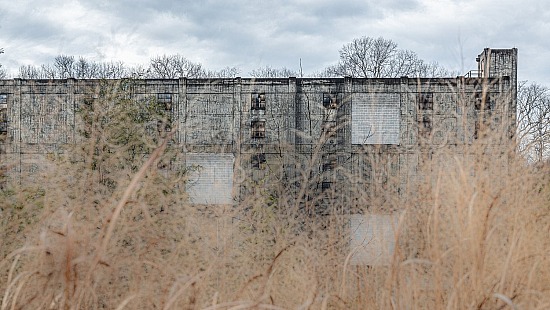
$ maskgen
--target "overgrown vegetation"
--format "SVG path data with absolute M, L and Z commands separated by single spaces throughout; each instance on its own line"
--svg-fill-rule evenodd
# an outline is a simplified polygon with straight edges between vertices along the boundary
M 0 191 L 0 309 L 265 309 L 379 309 L 550 308 L 550 240 L 550 167 L 547 161 L 547 90 L 537 85 L 520 85 L 518 144 L 496 131 L 479 133 L 479 139 L 465 146 L 446 146 L 431 150 L 429 158 L 420 153 L 417 178 L 405 180 L 389 173 L 367 187 L 363 181 L 347 187 L 334 185 L 323 197 L 317 195 L 316 156 L 301 158 L 302 172 L 295 180 L 285 180 L 283 162 L 296 162 L 297 155 L 281 151 L 281 163 L 272 164 L 265 179 L 247 184 L 247 191 L 236 206 L 191 206 L 185 190 L 187 171 L 180 163 L 181 150 L 173 148 L 174 130 L 169 108 L 154 98 L 128 99 L 133 86 L 132 78 L 102 84 L 93 93 L 100 94 L 79 103 L 77 142 L 56 153 L 39 158 L 39 172 L 9 180 Z M 349 214 L 392 213 L 396 219 L 392 241 L 396 247 L 385 260 L 368 266 L 356 262 L 357 248 L 352 247 Z M 95 77 L 93 72 L 119 72 L 101 66 L 59 57 L 53 77 L 67 77 L 76 72 L 78 77 Z M 207 72 L 182 58 L 157 57 L 153 67 L 170 78 Z M 386 44 L 393 52 L 391 60 L 364 69 L 365 76 L 380 76 L 401 60 L 419 61 L 415 70 L 429 70 L 415 55 Z M 332 199 L 329 210 L 316 210 L 322 198 Z M 268 67 L 255 71 L 260 75 L 267 72 L 276 78 L 281 71 Z M 353 44 L 377 42 L 366 38 Z M 236 73 L 227 67 L 228 77 Z M 341 52 L 354 48 L 350 43 Z
M 547 164 L 530 165 L 511 143 L 503 149 L 487 149 L 488 139 L 501 139 L 489 134 L 464 147 L 460 157 L 454 149 L 440 148 L 418 166 L 420 178 L 408 181 L 400 195 L 387 195 L 390 189 L 402 186 L 401 179 L 388 176 L 373 195 L 372 188 L 348 188 L 349 197 L 334 200 L 331 213 L 318 214 L 307 201 L 316 194 L 306 181 L 314 164 L 305 163 L 299 203 L 292 198 L 290 185 L 268 180 L 259 184 L 236 206 L 193 207 L 185 200 L 185 168 L 176 166 L 178 153 L 171 146 L 171 131 L 165 131 L 170 121 L 164 107 L 153 100 L 130 101 L 124 93 L 133 86 L 130 79 L 101 86 L 98 97 L 80 105 L 81 140 L 63 151 L 43 159 L 40 173 L 8 185 L 2 192 L 0 284 L 1 309 L 37 308 L 42 309 L 173 309 L 188 308 L 211 309 L 253 308 L 279 309 L 286 308 L 336 309 L 407 308 L 547 308 L 550 304 L 550 263 L 548 234 L 550 227 L 550 170 Z M 350 248 L 349 219 L 340 211 L 349 207 L 350 200 L 357 203 L 359 212 L 394 211 L 398 218 L 393 255 L 383 264 L 368 266 L 352 263 L 355 249 Z M 367 209 L 367 201 L 380 206 L 380 210 Z M 276 181 L 278 170 L 274 169 L 271 177 Z M 333 197 L 338 197 L 339 189 L 334 187 Z

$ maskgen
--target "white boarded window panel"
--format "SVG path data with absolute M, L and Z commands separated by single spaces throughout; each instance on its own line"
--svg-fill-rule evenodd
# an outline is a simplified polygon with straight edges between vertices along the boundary
M 359 93 L 352 96 L 352 144 L 399 144 L 400 112 L 400 94 Z
M 187 167 L 191 167 L 187 189 L 189 195 L 192 203 L 199 204 L 231 204 L 233 201 L 232 197 L 233 179 L 233 168 L 234 156 L 230 154 L 196 153 L 188 153 L 186 163 Z
M 381 265 L 388 265 L 391 261 L 395 245 L 395 232 L 397 228 L 398 220 L 397 215 L 374 214 L 361 215 L 363 214 L 358 214 L 350 216 L 350 236 L 351 240 L 350 245 L 350 249 L 353 253 L 350 261 L 352 265 L 368 265 L 372 266 Z

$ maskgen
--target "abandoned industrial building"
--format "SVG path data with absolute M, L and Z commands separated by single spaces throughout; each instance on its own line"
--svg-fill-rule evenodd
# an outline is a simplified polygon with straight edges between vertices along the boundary
M 63 146 L 78 142 L 78 108 L 85 102 L 94 102 L 100 95 L 100 86 L 126 83 L 129 99 L 160 104 L 169 116 L 170 122 L 157 127 L 158 132 L 169 133 L 181 156 L 175 165 L 198 168 L 190 170 L 188 193 L 191 203 L 203 205 L 232 205 L 238 203 L 263 182 L 285 183 L 289 195 L 321 209 L 336 201 L 346 206 L 351 223 L 357 227 L 353 240 L 360 244 L 365 238 L 364 218 L 354 217 L 353 204 L 369 204 L 369 201 L 351 201 L 351 192 L 359 190 L 372 195 L 398 195 L 414 188 L 414 182 L 427 176 L 420 168 L 422 161 L 438 162 L 446 159 L 437 157 L 437 149 L 443 147 L 464 158 L 471 156 L 465 148 L 489 130 L 505 138 L 486 142 L 486 154 L 497 153 L 510 144 L 516 129 L 517 65 L 517 49 L 486 49 L 476 59 L 478 68 L 463 76 L 448 78 L 420 78 L 412 77 L 390 78 L 243 78 L 134 80 L 79 80 L 75 79 L 41 80 L 10 79 L 0 81 L 0 154 L 3 174 L 17 179 L 39 170 L 48 154 L 58 152 Z M 389 234 L 392 218 L 374 215 L 370 220 L 381 223 L 381 234 L 393 240 Z M 309 197 L 300 197 L 300 189 L 306 187 Z M 364 257 L 358 260 L 369 261 Z

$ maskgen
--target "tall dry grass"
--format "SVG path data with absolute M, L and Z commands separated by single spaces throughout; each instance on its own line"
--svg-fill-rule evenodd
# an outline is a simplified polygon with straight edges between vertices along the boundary
M 335 199 L 330 211 L 323 214 L 310 211 L 316 205 L 307 203 L 316 193 L 308 182 L 309 170 L 302 174 L 297 198 L 291 189 L 271 180 L 277 179 L 277 170 L 262 182 L 251 184 L 248 193 L 237 206 L 197 207 L 186 203 L 185 191 L 178 191 L 182 176 L 166 175 L 160 167 L 174 158 L 164 138 L 140 143 L 141 147 L 156 144 L 148 156 L 134 156 L 132 165 L 118 165 L 128 158 L 128 145 L 87 162 L 79 156 L 90 153 L 90 144 L 44 161 L 49 163 L 33 181 L 13 184 L 2 192 L 0 285 L 1 309 L 373 309 L 455 309 L 474 308 L 483 309 L 516 308 L 542 309 L 550 307 L 550 185 L 548 165 L 533 166 L 526 163 L 513 149 L 490 148 L 486 136 L 457 151 L 457 146 L 437 149 L 419 165 L 419 178 L 408 182 L 406 190 L 395 196 L 392 189 L 401 185 L 401 179 L 389 177 L 381 187 L 373 190 L 358 186 L 345 189 L 348 196 L 339 197 L 340 189 L 334 189 Z M 394 251 L 385 264 L 367 266 L 351 263 L 354 249 L 350 248 L 349 219 L 345 211 L 353 201 L 357 212 L 391 211 L 398 215 Z M 113 143 L 98 138 L 105 133 L 100 131 L 93 143 Z M 384 210 L 362 207 L 367 202 Z M 99 174 L 98 163 L 106 165 Z

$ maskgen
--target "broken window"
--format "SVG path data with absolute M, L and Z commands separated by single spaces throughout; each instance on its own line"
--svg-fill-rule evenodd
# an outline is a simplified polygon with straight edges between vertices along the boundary
M 251 110 L 261 110 L 265 111 L 266 109 L 266 98 L 265 93 L 255 93 L 257 94 L 252 94 L 251 101 Z
M 265 153 L 255 153 L 257 154 L 253 154 L 251 158 L 251 164 L 253 168 L 258 169 L 263 169 L 265 166 L 266 160 Z
M 337 94 L 335 93 L 324 93 L 323 96 L 323 106 L 328 109 L 336 109 L 338 106 Z
M 266 134 L 265 120 L 253 120 L 251 123 L 251 137 L 254 138 L 265 138 Z
M 168 93 L 160 93 L 157 95 L 157 99 L 159 103 L 164 104 L 165 108 L 165 110 L 170 111 L 172 108 L 172 94 Z
M 417 93 L 417 98 L 418 106 L 420 110 L 433 110 L 433 93 L 419 93 L 418 95 Z

